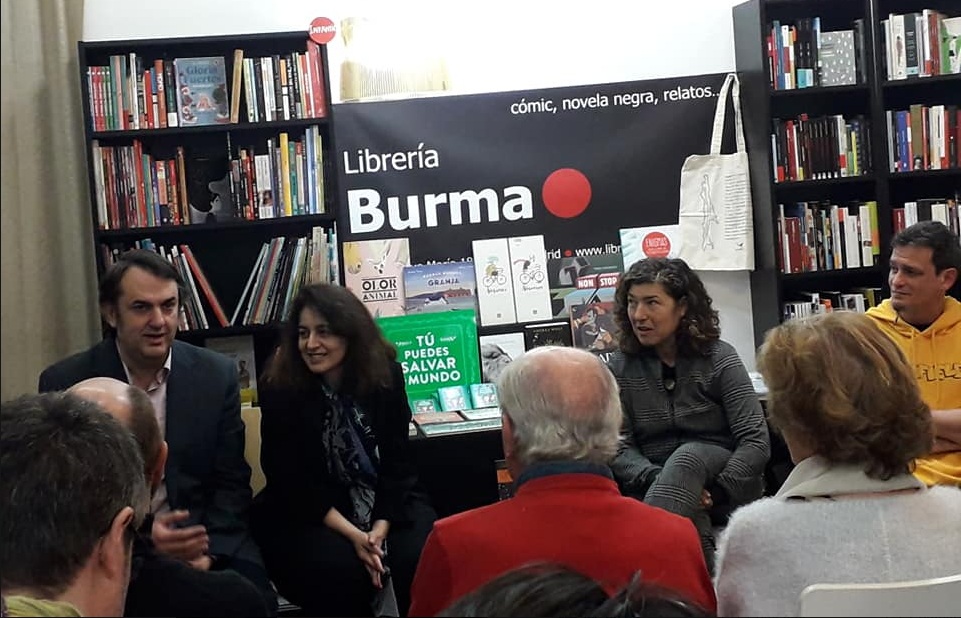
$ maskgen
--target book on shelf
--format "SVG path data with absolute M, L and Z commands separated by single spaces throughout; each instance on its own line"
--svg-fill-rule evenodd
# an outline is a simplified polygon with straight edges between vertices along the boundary
M 184 255 L 192 275 L 192 282 L 195 281 L 200 287 L 220 326 L 226 328 L 229 324 L 228 319 L 220 303 L 200 265 L 189 246 L 185 244 L 179 245 L 183 255 Z
M 186 177 L 186 187 L 189 211 L 189 221 L 194 224 L 220 222 L 236 219 L 238 215 L 234 208 L 230 180 L 230 160 L 225 156 L 211 156 L 203 155 L 189 158 L 185 161 Z
M 887 110 L 885 115 L 887 134 L 889 170 L 893 173 L 910 171 L 956 169 L 960 166 L 959 160 L 958 145 L 961 141 L 961 108 L 957 105 L 932 105 L 914 104 L 905 110 Z
M 768 24 L 765 37 L 768 79 L 773 90 L 787 90 L 848 85 L 867 82 L 867 75 L 865 23 L 863 19 L 856 19 L 851 22 L 852 28 L 833 31 L 823 30 L 820 16 L 797 18 L 793 23 L 774 19 Z
M 257 372 L 253 338 L 251 335 L 241 335 L 237 336 L 217 337 L 205 338 L 204 347 L 220 353 L 233 360 L 237 370 L 241 401 L 243 405 L 253 405 L 259 402 L 257 391 Z
M 280 120 L 322 118 L 327 116 L 327 95 L 325 89 L 325 77 L 320 47 L 313 41 L 307 39 L 306 50 L 259 57 L 243 57 L 239 69 L 242 75 L 242 90 L 246 104 L 246 117 L 248 122 L 271 122 Z
M 869 174 L 874 168 L 870 145 L 871 124 L 866 117 L 859 115 L 849 118 L 839 115 L 815 117 L 803 113 L 794 118 L 783 120 L 779 118 L 772 119 L 773 131 L 770 136 L 774 164 L 772 172 L 774 182 L 810 180 L 820 180 L 858 176 Z
M 284 319 L 295 296 L 303 285 L 312 283 L 337 281 L 336 264 L 331 258 L 335 233 L 320 226 L 314 226 L 309 235 L 298 237 L 275 237 L 263 243 L 230 320 L 230 324 L 266 324 Z
M 924 10 L 901 14 L 892 12 L 880 22 L 880 56 L 883 72 L 888 80 L 900 80 L 961 73 L 961 17 L 950 16 L 933 9 Z
M 230 116 L 225 62 L 222 56 L 178 58 L 174 59 L 174 68 L 176 76 L 176 95 L 179 126 L 200 126 L 230 123 Z

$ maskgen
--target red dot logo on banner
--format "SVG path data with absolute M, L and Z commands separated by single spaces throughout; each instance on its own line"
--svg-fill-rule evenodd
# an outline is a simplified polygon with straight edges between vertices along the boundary
M 543 201 L 548 211 L 559 218 L 573 218 L 578 216 L 586 209 L 590 202 L 592 194 L 592 190 L 589 179 L 580 171 L 572 168 L 562 168 L 551 173 L 543 183 L 542 192 Z
M 671 246 L 670 239 L 664 234 L 660 232 L 651 232 L 645 236 L 642 242 L 642 251 L 647 257 L 656 258 L 663 258 L 668 256 L 671 250 Z
M 317 17 L 310 22 L 309 33 L 310 39 L 321 45 L 329 43 L 336 35 L 337 28 L 331 19 L 326 17 Z

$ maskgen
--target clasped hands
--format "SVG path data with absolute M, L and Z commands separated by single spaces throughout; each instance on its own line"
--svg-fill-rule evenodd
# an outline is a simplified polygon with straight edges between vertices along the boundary
M 356 553 L 370 576 L 373 586 L 380 590 L 383 586 L 382 577 L 387 574 L 387 569 L 384 565 L 383 561 L 386 555 L 385 542 L 389 529 L 389 522 L 385 520 L 376 520 L 373 524 L 370 532 L 366 533 L 358 529 L 351 539 Z
M 189 512 L 185 510 L 176 510 L 158 514 L 154 517 L 151 533 L 151 537 L 157 551 L 186 562 L 191 566 L 199 570 L 209 570 L 212 564 L 212 558 L 208 555 L 209 545 L 209 539 L 205 526 L 201 525 L 195 525 L 183 527 L 178 526 L 189 518 Z

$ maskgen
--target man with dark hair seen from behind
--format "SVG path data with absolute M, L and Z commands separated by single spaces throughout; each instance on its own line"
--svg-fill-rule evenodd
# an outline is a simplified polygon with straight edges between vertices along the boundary
M 6 616 L 121 616 L 131 569 L 131 547 L 134 533 L 149 506 L 142 459 L 131 434 L 97 405 L 66 393 L 27 395 L 0 404 L 0 581 Z
M 947 293 L 957 283 L 961 262 L 961 247 L 958 236 L 942 223 L 934 221 L 923 221 L 904 229 L 893 238 L 888 279 L 892 297 L 866 313 L 902 350 L 916 375 L 924 401 L 931 408 L 935 437 L 931 454 L 916 460 L 915 475 L 928 485 L 940 484 L 961 486 L 961 303 Z
M 264 599 L 255 586 L 244 577 L 231 571 L 212 572 L 195 569 L 181 561 L 157 552 L 149 539 L 149 520 L 141 531 L 145 534 L 135 539 L 133 552 L 134 566 L 123 616 L 267 616 L 269 612 Z M 160 486 L 169 447 L 161 436 L 150 400 L 141 389 L 112 378 L 98 377 L 85 380 L 71 387 L 68 392 L 98 404 L 131 432 L 139 447 L 144 461 L 144 475 L 152 494 Z
M 534 561 L 551 561 L 578 571 L 614 590 L 628 583 L 639 569 L 647 580 L 672 589 L 713 612 L 716 600 L 695 527 L 688 519 L 621 495 L 608 466 L 617 451 L 622 414 L 617 384 L 612 374 L 593 353 L 573 348 L 545 346 L 528 351 L 508 365 L 498 382 L 504 455 L 517 489 L 513 498 L 437 521 L 423 549 L 412 587 L 410 616 L 434 616 L 456 599 L 509 570 Z
M 185 288 L 183 279 L 171 263 L 153 251 L 137 249 L 123 253 L 102 277 L 99 289 L 100 311 L 111 332 L 102 342 L 44 369 L 39 380 L 39 391 L 62 390 L 90 377 L 111 377 L 132 384 L 148 393 L 169 452 L 163 478 L 152 500 L 153 521 L 151 537 L 156 549 L 201 570 L 234 570 L 256 584 L 273 611 L 276 604 L 259 549 L 250 535 L 248 518 L 252 497 L 249 467 L 244 457 L 244 427 L 240 413 L 240 400 L 237 369 L 231 359 L 213 351 L 175 340 Z

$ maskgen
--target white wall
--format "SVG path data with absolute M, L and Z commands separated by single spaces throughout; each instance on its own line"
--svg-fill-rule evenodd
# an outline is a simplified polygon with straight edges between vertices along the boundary
M 397 3 L 348 0 L 321 3 L 305 0 L 166 0 L 161 11 L 129 9 L 129 3 L 118 0 L 84 0 L 84 40 L 108 40 L 306 30 L 313 17 L 326 16 L 337 22 L 348 15 L 396 17 L 400 29 L 404 21 L 429 22 L 430 41 L 451 50 L 448 54 L 454 90 L 460 93 L 531 89 L 733 71 L 734 55 L 731 8 L 741 0 L 646 0 L 630 3 L 618 0 L 569 3 L 540 0 L 489 0 L 479 6 L 456 2 L 407 1 L 398 9 Z M 751 371 L 755 365 L 750 287 L 747 273 L 702 273 L 721 315 L 723 336 L 735 346 Z M 338 84 L 338 76 L 332 73 L 331 83 Z M 331 45 L 334 56 L 339 38 Z

